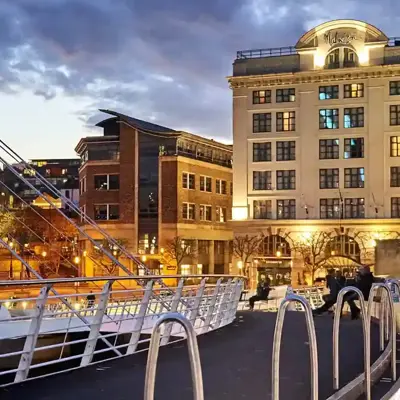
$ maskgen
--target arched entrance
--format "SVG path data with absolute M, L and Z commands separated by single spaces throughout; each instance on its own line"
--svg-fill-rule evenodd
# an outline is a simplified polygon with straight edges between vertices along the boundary
M 348 256 L 341 256 L 339 255 L 337 256 L 334 255 L 327 258 L 323 265 L 326 273 L 329 269 L 340 270 L 346 278 L 350 278 L 354 276 L 357 271 L 362 265 L 356 260 Z
M 361 255 L 360 247 L 354 238 L 348 235 L 339 235 L 334 237 L 327 243 L 326 248 L 326 258 L 333 256 L 341 256 L 348 257 L 354 260 L 355 262 L 360 263 Z

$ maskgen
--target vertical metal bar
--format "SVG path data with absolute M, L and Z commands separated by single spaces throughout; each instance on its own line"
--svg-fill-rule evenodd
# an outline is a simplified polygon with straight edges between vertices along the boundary
M 190 321 L 180 314 L 178 313 L 167 313 L 157 320 L 154 326 L 148 354 L 145 379 L 144 392 L 144 400 L 154 400 L 155 384 L 156 372 L 159 350 L 159 345 L 161 333 L 161 325 L 167 322 L 176 322 L 183 326 L 186 333 L 187 338 L 189 358 L 191 370 L 194 400 L 204 400 L 204 396 L 202 372 L 200 357 L 196 335 L 194 328 Z
M 135 319 L 134 326 L 126 353 L 127 355 L 132 354 L 136 351 L 137 347 L 140 337 L 146 314 L 148 309 L 149 303 L 153 293 L 153 281 L 148 281 L 145 290 L 144 295 L 140 304 L 139 312 Z
M 231 292 L 228 298 L 228 303 L 223 316 L 221 323 L 222 326 L 225 326 L 228 322 L 229 324 L 229 319 L 231 315 L 232 306 L 235 304 L 235 298 L 237 294 L 236 287 L 237 289 L 237 282 L 232 282 L 231 286 L 230 287 Z
M 110 292 L 113 282 L 114 281 L 108 281 L 104 286 L 102 292 L 100 293 L 98 306 L 90 327 L 90 331 L 80 365 L 82 367 L 86 366 L 91 363 L 99 336 L 102 322 L 106 310 Z
M 223 293 L 221 302 L 219 305 L 217 312 L 217 316 L 215 326 L 215 328 L 221 327 L 220 326 L 222 322 L 222 318 L 227 305 L 227 301 L 229 297 L 230 293 L 230 288 L 232 283 L 232 279 L 229 279 L 225 286 L 224 287 L 224 293 Z
M 199 309 L 204 292 L 205 288 L 206 281 L 205 277 L 201 282 L 201 283 L 198 289 L 192 305 L 192 307 L 189 314 L 189 320 L 193 326 L 194 328 L 195 326 L 197 316 L 199 313 Z
M 339 293 L 334 316 L 333 333 L 333 388 L 338 391 L 339 387 L 339 329 L 341 312 L 344 300 L 344 296 L 349 293 L 357 293 L 360 303 L 360 307 L 362 319 L 364 352 L 364 383 L 366 398 L 370 400 L 371 396 L 370 350 L 370 324 L 364 299 L 362 292 L 356 287 L 349 286 L 342 289 Z
M 207 312 L 201 333 L 203 334 L 207 332 L 208 331 L 212 321 L 213 315 L 221 286 L 222 278 L 219 278 L 216 284 L 211 300 L 210 304 L 209 304 Z
M 311 307 L 307 300 L 299 295 L 289 294 L 282 302 L 279 308 L 277 315 L 274 335 L 272 355 L 272 400 L 279 400 L 279 378 L 280 356 L 280 352 L 282 337 L 284 317 L 289 304 L 293 302 L 300 303 L 303 307 L 305 311 L 306 321 L 308 336 L 310 352 L 311 382 L 311 400 L 318 400 L 318 353 L 316 335 L 313 317 Z
M 184 283 L 184 279 L 181 279 L 179 282 L 171 303 L 171 312 L 177 312 L 178 307 L 182 293 Z M 162 339 L 161 340 L 161 346 L 166 345 L 169 341 L 171 334 L 173 323 L 172 322 L 168 322 L 165 326 Z
M 22 355 L 21 356 L 18 367 L 14 382 L 17 383 L 25 380 L 28 376 L 38 338 L 47 300 L 51 285 L 46 285 L 41 289 L 38 297 L 36 303 L 36 310 L 35 314 L 32 318 L 29 328 L 28 333 L 26 337 Z

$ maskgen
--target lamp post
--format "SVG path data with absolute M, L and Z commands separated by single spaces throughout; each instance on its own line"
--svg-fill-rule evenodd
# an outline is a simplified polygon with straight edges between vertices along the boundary
M 9 273 L 9 277 L 12 281 L 13 277 L 13 254 L 11 250 L 10 252 L 10 264 Z M 9 244 L 9 245 L 12 251 L 14 244 L 12 241 Z

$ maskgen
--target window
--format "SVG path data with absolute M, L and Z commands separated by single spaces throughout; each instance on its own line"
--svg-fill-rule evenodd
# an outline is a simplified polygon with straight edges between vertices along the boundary
M 348 48 L 344 48 L 344 53 L 343 66 L 344 68 L 349 67 L 356 67 L 358 64 L 358 57 L 357 55 L 352 49 Z
M 364 168 L 345 168 L 345 178 L 344 187 L 347 188 L 364 188 L 364 183 L 365 177 Z
M 320 199 L 320 218 L 323 219 L 339 219 L 340 217 L 340 200 L 336 198 L 330 198 L 326 199 Z
M 219 222 L 226 222 L 227 220 L 227 209 L 224 207 L 217 206 L 216 209 L 216 221 Z
M 253 171 L 253 190 L 271 190 L 272 188 L 271 175 L 271 171 Z
M 233 196 L 233 182 L 231 182 L 230 185 L 230 195 Z
M 253 91 L 253 104 L 262 104 L 271 103 L 271 90 L 262 90 L 258 91 Z
M 183 203 L 182 208 L 182 218 L 185 219 L 190 220 L 194 220 L 195 218 L 195 204 L 191 203 Z
M 82 194 L 86 192 L 86 176 L 84 177 L 80 180 L 80 194 Z
M 391 105 L 390 108 L 390 124 L 391 126 L 400 125 L 400 105 Z
M 322 129 L 338 129 L 339 127 L 339 110 L 337 109 L 320 109 L 319 112 L 319 128 Z
M 393 157 L 400 157 L 400 136 L 392 136 L 390 139 L 390 156 Z
M 276 101 L 277 103 L 288 102 L 294 102 L 295 100 L 295 89 L 293 88 L 290 88 L 286 89 L 277 89 L 276 92 Z
M 286 200 L 277 200 L 277 219 L 296 219 L 296 200 L 294 199 L 290 199 Z
M 331 189 L 338 188 L 339 186 L 339 171 L 338 167 L 333 169 L 320 169 L 320 189 Z
M 256 113 L 258 114 L 253 114 L 253 133 L 267 132 L 271 132 L 271 113 Z
M 296 171 L 294 170 L 279 170 L 276 172 L 277 176 L 277 190 L 295 190 L 296 188 Z
M 277 144 L 277 161 L 284 161 L 295 160 L 295 141 L 278 141 Z
M 264 238 L 260 249 L 263 256 L 270 257 L 276 257 L 279 251 L 283 257 L 291 257 L 291 249 L 289 244 L 287 240 L 281 236 L 277 235 L 269 235 Z
M 118 190 L 119 188 L 119 175 L 95 175 L 94 177 L 95 189 L 98 190 Z
M 119 218 L 119 205 L 106 204 L 102 204 L 100 205 L 94 205 L 94 219 L 102 221 L 107 220 L 118 220 Z
M 323 100 L 338 99 L 339 97 L 339 86 L 337 85 L 333 85 L 331 86 L 320 86 L 319 89 L 319 100 Z
M 319 142 L 319 158 L 322 159 L 339 159 L 339 139 L 321 139 Z
M 263 143 L 253 143 L 253 162 L 264 162 L 271 161 L 271 143 L 269 142 L 265 142 Z
M 344 98 L 359 98 L 364 97 L 364 84 L 360 83 L 362 84 L 348 84 L 344 85 Z
M 351 128 L 364 127 L 364 107 L 358 107 L 356 108 L 345 108 L 344 111 L 344 128 Z
M 346 138 L 348 139 L 344 139 L 344 157 L 345 159 L 356 158 L 364 158 L 364 138 Z
M 325 67 L 329 69 L 339 68 L 340 66 L 340 56 L 339 49 L 335 49 L 327 55 L 325 62 Z
M 365 216 L 365 205 L 364 198 L 346 198 L 345 201 L 345 218 L 364 218 Z
M 277 112 L 276 117 L 276 129 L 278 132 L 287 131 L 295 131 L 295 111 L 290 111 L 286 112 Z
M 390 84 L 390 95 L 400 95 L 400 81 L 391 81 Z
M 200 205 L 199 212 L 199 217 L 201 221 L 212 221 L 212 206 L 210 205 Z
M 390 186 L 393 187 L 400 187 L 400 167 L 391 167 L 390 171 L 391 175 L 390 180 Z
M 216 179 L 216 192 L 217 194 L 221 194 L 226 195 L 227 193 L 227 182 L 224 180 Z
M 391 198 L 391 217 L 394 218 L 400 218 L 400 197 L 395 197 Z
M 212 177 L 200 176 L 200 191 L 207 192 L 212 192 Z
M 253 203 L 253 218 L 256 219 L 272 219 L 272 201 L 270 200 L 254 200 Z
M 185 189 L 190 189 L 194 190 L 195 188 L 195 174 L 184 172 L 182 174 L 182 187 Z

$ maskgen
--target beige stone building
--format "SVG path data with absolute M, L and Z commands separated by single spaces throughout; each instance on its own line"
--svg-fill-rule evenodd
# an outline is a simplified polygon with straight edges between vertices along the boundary
M 319 25 L 303 35 L 294 47 L 239 51 L 233 66 L 233 75 L 228 79 L 233 92 L 234 181 L 232 223 L 235 235 L 263 235 L 262 251 L 253 257 L 251 268 L 255 280 L 257 273 L 266 273 L 278 281 L 290 281 L 294 284 L 309 281 L 309 268 L 304 269 L 304 257 L 298 249 L 301 243 L 307 247 L 316 236 L 315 232 L 325 232 L 323 252 L 327 265 L 352 268 L 360 264 L 374 264 L 374 248 L 378 239 L 397 238 L 400 232 L 400 41 L 390 39 L 379 29 L 367 23 L 354 20 L 336 20 Z M 322 268 L 315 275 L 324 273 Z

